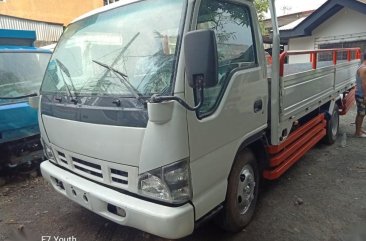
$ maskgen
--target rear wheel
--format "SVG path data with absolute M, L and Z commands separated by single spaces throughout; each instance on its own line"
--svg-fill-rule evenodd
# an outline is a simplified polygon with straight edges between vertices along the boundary
M 226 199 L 223 211 L 220 222 L 223 229 L 233 232 L 238 232 L 248 225 L 253 217 L 258 197 L 259 181 L 260 180 L 258 166 L 254 156 L 250 151 L 246 150 L 239 154 L 235 161 L 229 177 Z
M 330 118 L 327 122 L 327 130 L 326 135 L 323 140 L 325 144 L 331 145 L 334 144 L 337 138 L 339 130 L 339 108 L 337 104 L 335 104 L 332 114 Z

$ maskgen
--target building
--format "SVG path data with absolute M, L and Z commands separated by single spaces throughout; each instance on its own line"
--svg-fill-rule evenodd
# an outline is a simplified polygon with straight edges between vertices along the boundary
M 44 0 L 0 0 L 0 12 L 2 15 L 6 15 L 24 19 L 26 19 L 44 22 L 53 23 L 63 24 L 65 26 L 71 22 L 72 20 L 81 15 L 96 8 L 103 6 L 103 0 L 86 0 L 82 1 L 68 0 L 54 0 L 50 1 Z
M 104 5 L 106 5 L 116 2 L 120 1 L 118 0 L 104 0 Z
M 328 1 L 306 18 L 291 25 L 283 26 L 280 32 L 281 38 L 281 42 L 288 44 L 288 50 L 295 50 L 322 49 L 334 48 L 359 47 L 365 52 L 366 48 L 366 0 L 328 0 Z M 300 55 L 298 56 L 290 56 L 289 63 L 309 62 L 309 55 Z M 329 56 L 324 55 L 320 56 L 320 60 L 330 60 L 330 53 Z M 346 58 L 345 54 L 338 57 L 344 59 Z
M 279 27 L 286 26 L 289 24 L 293 23 L 305 18 L 311 14 L 315 10 L 310 10 L 308 11 L 298 12 L 280 16 L 277 17 Z M 271 54 L 272 54 L 272 41 L 273 43 L 272 36 L 272 27 L 273 29 L 271 17 L 263 21 L 263 24 L 265 31 L 266 34 L 263 35 L 264 47 L 267 52 Z M 286 50 L 287 50 L 287 42 L 281 42 L 281 51 Z
M 68 0 L 54 0 L 50 1 L 44 0 L 0 0 L 0 29 L 36 30 L 37 38 L 36 45 L 40 46 L 56 42 L 62 34 L 64 27 L 68 25 L 75 18 L 87 12 L 104 5 L 104 0 L 86 0 L 82 1 Z
M 289 24 L 299 19 L 305 18 L 315 11 L 313 10 L 308 10 L 310 11 L 306 11 L 289 14 L 280 16 L 277 18 L 278 22 L 278 26 L 281 27 Z M 266 32 L 270 33 L 272 30 L 272 25 L 271 18 L 268 18 L 263 21 Z

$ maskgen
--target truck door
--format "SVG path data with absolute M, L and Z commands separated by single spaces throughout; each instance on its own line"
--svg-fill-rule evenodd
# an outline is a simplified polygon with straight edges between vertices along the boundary
M 197 3 L 193 20 L 194 25 L 191 29 L 211 29 L 215 30 L 218 47 L 219 81 L 216 87 L 204 89 L 204 105 L 196 112 L 188 113 L 190 152 L 192 171 L 192 177 L 197 218 L 225 199 L 227 178 L 237 151 L 243 141 L 266 128 L 267 122 L 268 82 L 267 84 L 264 54 L 255 9 L 250 1 L 238 1 L 232 2 L 216 0 L 202 0 Z M 197 99 L 198 93 L 193 93 L 192 89 L 186 87 L 186 97 Z

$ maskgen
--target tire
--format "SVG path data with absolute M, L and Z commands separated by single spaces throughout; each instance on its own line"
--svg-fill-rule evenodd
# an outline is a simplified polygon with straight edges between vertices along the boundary
M 228 181 L 228 185 L 226 199 L 222 213 L 218 218 L 220 218 L 219 222 L 221 227 L 225 230 L 231 232 L 239 232 L 245 228 L 250 222 L 254 214 L 258 197 L 259 183 L 260 179 L 257 161 L 251 151 L 245 150 L 237 156 L 237 157 L 232 168 Z M 245 201 L 248 197 L 249 205 L 245 205 Z M 247 188 L 246 192 L 244 188 Z
M 334 144 L 337 138 L 339 131 L 339 108 L 337 104 L 335 104 L 332 114 L 330 118 L 327 122 L 326 131 L 326 135 L 323 140 L 324 143 L 328 145 L 330 145 Z

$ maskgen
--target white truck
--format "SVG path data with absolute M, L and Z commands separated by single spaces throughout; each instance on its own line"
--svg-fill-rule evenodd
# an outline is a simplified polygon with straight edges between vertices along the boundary
M 250 221 L 255 210 L 261 179 L 277 179 L 321 139 L 330 144 L 334 143 L 338 133 L 339 113 L 345 114 L 354 102 L 355 73 L 361 56 L 359 49 L 344 49 L 285 52 L 280 55 L 279 36 L 273 0 L 270 4 L 273 20 L 273 65 L 267 66 L 257 15 L 252 1 L 246 0 L 125 0 L 93 11 L 77 19 L 67 27 L 56 48 L 50 62 L 42 85 L 39 108 L 39 121 L 43 143 L 48 160 L 41 164 L 42 174 L 58 192 L 88 209 L 119 224 L 132 227 L 166 238 L 180 238 L 191 234 L 200 223 L 215 215 L 219 223 L 224 229 L 235 232 L 243 229 Z M 285 65 L 286 55 L 310 54 L 312 63 Z

